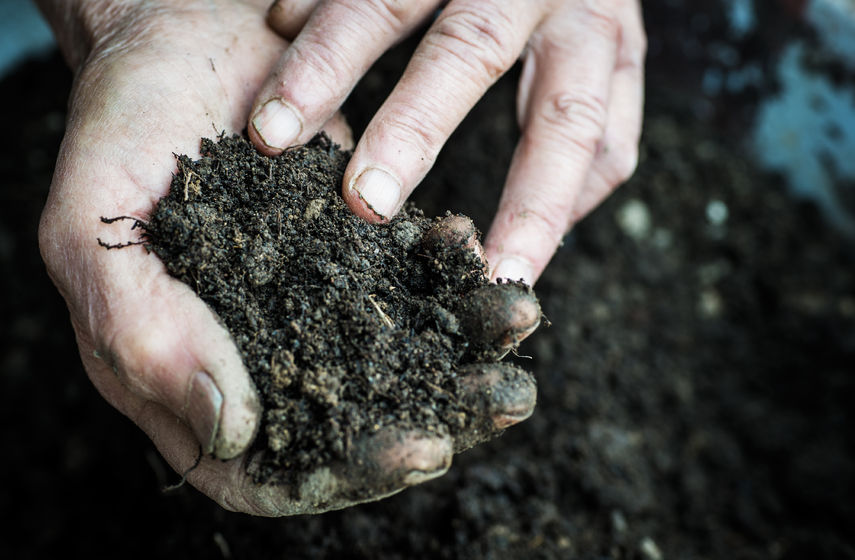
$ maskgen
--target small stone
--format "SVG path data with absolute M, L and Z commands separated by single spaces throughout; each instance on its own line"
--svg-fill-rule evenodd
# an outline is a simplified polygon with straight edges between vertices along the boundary
M 304 212 L 304 218 L 307 222 L 318 218 L 321 214 L 326 205 L 326 200 L 322 199 L 313 199 L 308 203 Z
M 705 212 L 708 220 L 711 225 L 718 227 L 724 226 L 729 217 L 729 210 L 726 204 L 719 200 L 712 200 L 707 204 Z
M 625 517 L 620 510 L 613 510 L 611 513 L 611 522 L 613 530 L 617 535 L 623 534 L 627 531 L 628 525 Z
M 644 537 L 639 544 L 639 551 L 645 560 L 663 560 L 663 554 L 655 542 L 649 537 Z
M 706 318 L 715 318 L 721 315 L 723 307 L 723 302 L 721 297 L 717 291 L 713 289 L 708 289 L 701 292 L 698 304 L 698 310 L 701 315 Z
M 616 219 L 619 226 L 626 235 L 638 241 L 648 237 L 652 228 L 652 222 L 649 210 L 646 204 L 640 200 L 636 199 L 630 199 L 619 208 L 616 214 Z

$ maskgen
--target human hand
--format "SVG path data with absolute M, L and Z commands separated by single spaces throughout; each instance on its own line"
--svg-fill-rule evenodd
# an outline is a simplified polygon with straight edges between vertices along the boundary
M 189 287 L 168 276 L 158 257 L 137 247 L 111 252 L 99 247 L 95 239 L 125 241 L 115 227 L 101 223 L 100 216 L 132 216 L 144 219 L 167 190 L 176 167 L 173 153 L 198 154 L 199 138 L 219 130 L 241 131 L 255 95 L 286 44 L 264 24 L 264 1 L 198 0 L 135 3 L 118 0 L 42 0 L 41 5 L 57 30 L 58 39 L 76 72 L 65 137 L 39 230 L 41 250 L 49 273 L 67 302 L 84 365 L 91 380 L 106 400 L 142 428 L 174 469 L 184 473 L 195 463 L 201 448 L 206 455 L 187 480 L 226 508 L 268 516 L 319 511 L 373 498 L 438 475 L 446 470 L 453 448 L 466 444 L 424 434 L 387 431 L 358 445 L 349 461 L 303 477 L 300 499 L 293 500 L 287 487 L 254 484 L 246 473 L 253 459 L 246 454 L 258 428 L 260 407 L 256 391 L 227 332 Z M 503 366 L 491 366 L 470 372 L 471 398 L 488 426 L 498 429 L 528 416 L 534 403 L 534 386 Z M 525 336 L 534 323 L 536 303 L 522 299 L 517 313 L 504 320 L 506 328 L 495 333 L 501 346 Z M 347 143 L 349 133 L 339 116 L 323 126 L 337 141 Z
M 343 195 L 354 212 L 370 221 L 385 221 L 396 213 L 433 164 L 442 145 L 484 92 L 522 55 L 524 61 L 516 109 L 522 133 L 485 247 L 493 278 L 521 279 L 533 284 L 570 228 L 631 174 L 636 166 L 643 105 L 643 62 L 646 44 L 638 0 L 453 0 L 449 2 L 416 0 L 277 0 L 268 12 L 269 25 L 293 41 L 254 101 L 248 128 L 250 137 L 262 153 L 275 154 L 290 145 L 306 141 L 335 112 L 367 68 L 388 48 L 445 4 L 418 47 L 396 87 L 365 130 L 344 176 Z

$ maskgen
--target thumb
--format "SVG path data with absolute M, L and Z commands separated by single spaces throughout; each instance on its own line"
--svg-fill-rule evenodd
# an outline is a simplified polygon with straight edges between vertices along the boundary
M 203 451 L 221 459 L 233 458 L 245 451 L 255 436 L 261 409 L 257 393 L 225 328 L 217 322 L 213 312 L 184 285 L 164 275 L 157 275 L 147 288 L 133 291 L 146 296 L 126 296 L 119 306 L 112 305 L 109 317 L 96 340 L 101 339 L 99 355 L 111 365 L 122 384 L 133 393 L 147 400 L 162 404 L 185 423 L 195 435 Z

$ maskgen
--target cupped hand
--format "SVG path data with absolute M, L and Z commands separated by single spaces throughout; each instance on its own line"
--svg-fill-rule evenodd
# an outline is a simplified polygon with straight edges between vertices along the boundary
M 94 385 L 110 403 L 142 428 L 174 469 L 183 473 L 195 464 L 201 450 L 205 456 L 187 479 L 226 508 L 266 515 L 278 515 L 322 511 L 381 496 L 445 471 L 456 442 L 415 432 L 386 431 L 362 442 L 348 461 L 305 476 L 298 492 L 279 486 L 253 484 L 246 470 L 253 465 L 246 453 L 258 430 L 260 407 L 258 395 L 227 332 L 189 287 L 168 276 L 160 260 L 139 246 L 109 251 L 98 245 L 97 238 L 113 244 L 135 239 L 138 233 L 120 223 L 104 224 L 99 217 L 130 216 L 144 220 L 167 190 L 176 167 L 174 153 L 198 154 L 200 137 L 242 130 L 257 92 L 287 44 L 265 25 L 266 1 L 200 0 L 150 2 L 41 0 L 56 29 L 65 53 L 77 70 L 65 135 L 40 227 L 40 246 L 49 273 L 67 302 L 85 368 Z M 493 430 L 525 417 L 533 405 L 533 388 L 519 383 L 519 375 L 502 366 L 491 366 L 470 372 L 472 405 Z M 323 127 L 340 142 L 348 143 L 349 132 L 341 119 L 331 113 Z M 525 333 L 526 314 L 516 314 L 505 333 Z M 492 395 L 517 383 L 516 397 L 496 400 Z M 63 33 L 63 25 L 77 24 L 76 32 Z
M 363 0 L 277 0 L 269 10 L 269 24 L 292 41 L 254 101 L 248 127 L 250 138 L 263 153 L 277 154 L 290 145 L 306 141 L 334 113 L 366 70 L 384 51 L 442 7 L 412 57 L 400 81 L 365 130 L 344 177 L 343 194 L 354 212 L 371 221 L 385 221 L 396 213 L 433 164 L 443 144 L 484 92 L 521 56 L 524 61 L 518 96 L 518 117 L 522 131 L 496 215 L 484 245 L 494 278 L 522 279 L 531 285 L 539 276 L 570 227 L 630 176 L 636 165 L 643 106 L 643 66 L 646 44 L 638 0 Z

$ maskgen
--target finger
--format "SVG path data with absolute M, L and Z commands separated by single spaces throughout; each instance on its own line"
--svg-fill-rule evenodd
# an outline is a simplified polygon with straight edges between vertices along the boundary
M 445 265 L 451 259 L 456 257 L 473 263 L 480 272 L 482 278 L 486 273 L 486 260 L 483 248 L 480 241 L 480 233 L 470 218 L 463 215 L 448 215 L 436 221 L 425 235 L 422 244 L 426 254 L 433 259 L 437 268 Z
M 434 252 L 447 248 L 460 249 L 471 252 L 479 261 L 484 259 L 483 247 L 480 242 L 480 234 L 470 217 L 463 215 L 449 215 L 439 219 L 425 235 L 423 243 L 428 250 Z
M 358 496 L 363 493 L 375 494 L 379 491 L 384 494 L 440 476 L 445 473 L 451 464 L 452 450 L 450 437 L 415 430 L 403 431 L 393 427 L 389 427 L 367 437 L 357 445 L 357 451 L 347 465 L 343 467 L 350 482 L 352 496 Z
M 465 401 L 470 408 L 470 421 L 464 433 L 455 438 L 455 451 L 459 452 L 491 438 L 497 433 L 530 417 L 536 404 L 537 392 L 536 382 L 530 373 L 510 364 L 476 364 L 463 369 L 459 372 L 463 379 L 462 383 L 467 392 Z
M 605 130 L 612 77 L 616 62 L 620 30 L 620 23 L 608 13 L 601 13 L 593 3 L 579 3 L 557 21 L 551 22 L 554 28 L 540 30 L 532 40 L 525 62 L 524 75 L 531 76 L 531 89 L 521 96 L 528 101 L 521 115 L 523 133 L 514 156 L 496 216 L 485 242 L 488 258 L 493 265 L 492 278 L 521 279 L 529 285 L 538 277 L 560 243 L 568 228 L 577 198 L 586 181 Z
M 285 39 L 292 40 L 296 37 L 305 25 L 312 13 L 320 2 L 320 0 L 276 0 L 269 8 L 267 16 L 267 23 L 274 31 Z
M 430 168 L 443 144 L 482 95 L 517 59 L 541 15 L 542 3 L 516 2 L 486 2 L 475 0 L 455 0 L 447 5 L 426 34 L 396 87 L 370 123 L 358 144 L 344 177 L 344 198 L 355 213 L 370 221 L 383 221 L 392 217 Z
M 317 513 L 339 509 L 363 502 L 378 500 L 398 492 L 405 488 L 443 475 L 450 467 L 453 450 L 451 439 L 446 435 L 430 434 L 416 430 L 403 430 L 388 426 L 354 444 L 355 451 L 346 462 L 321 467 L 312 472 L 299 476 L 296 486 L 264 484 L 246 488 L 249 494 L 248 503 L 254 504 L 254 512 L 262 515 L 275 516 Z M 260 457 L 256 457 L 250 466 L 251 471 Z
M 524 285 L 509 283 L 488 285 L 472 291 L 462 300 L 455 313 L 461 329 L 470 341 L 469 354 L 476 360 L 498 360 L 515 348 L 540 325 L 541 311 L 537 300 L 532 291 Z
M 378 57 L 400 37 L 411 30 L 435 8 L 437 2 L 416 0 L 368 0 L 357 2 L 346 0 L 329 0 L 319 5 L 260 90 L 252 109 L 248 130 L 250 139 L 263 154 L 276 155 L 289 146 L 307 141 L 337 109 L 358 80 Z
M 644 96 L 644 78 L 643 63 L 646 50 L 646 40 L 641 21 L 640 10 L 636 9 L 625 25 L 624 38 L 612 83 L 606 128 L 605 133 L 587 181 L 575 204 L 572 216 L 573 224 L 597 206 L 619 185 L 626 181 L 633 173 L 637 165 L 643 114 Z
M 247 448 L 255 435 L 260 409 L 257 394 L 228 333 L 205 304 L 185 285 L 166 276 L 161 263 L 154 255 L 141 255 L 132 249 L 112 253 L 110 266 L 127 266 L 137 271 L 136 284 L 110 295 L 105 304 L 106 311 L 94 327 L 97 353 L 125 388 L 141 399 L 161 404 L 190 428 L 204 452 L 225 459 L 237 456 Z M 133 410 L 126 410 L 134 422 Z
M 352 150 L 355 144 L 352 131 L 344 116 L 341 112 L 337 112 L 322 126 L 322 130 L 336 143 L 344 150 Z

